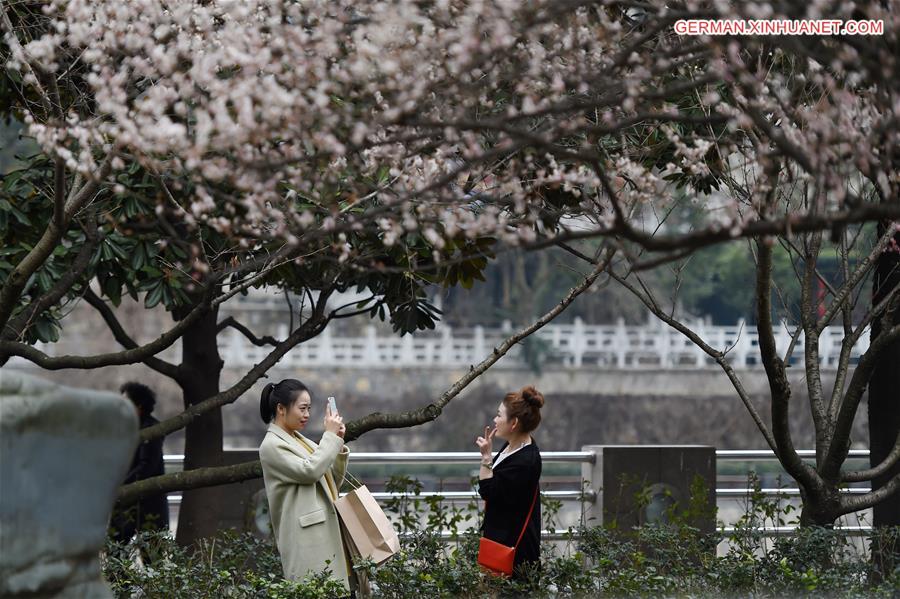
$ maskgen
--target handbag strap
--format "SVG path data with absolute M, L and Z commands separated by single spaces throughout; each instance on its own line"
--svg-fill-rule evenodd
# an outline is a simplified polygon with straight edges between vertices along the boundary
M 523 537 L 526 529 L 530 521 L 531 515 L 535 506 L 539 492 L 539 482 L 536 487 L 534 497 L 530 508 L 522 529 L 515 545 L 514 548 L 517 548 Z
M 345 481 L 349 482 L 351 487 L 354 489 L 358 489 L 364 484 L 358 479 L 347 469 L 344 476 Z

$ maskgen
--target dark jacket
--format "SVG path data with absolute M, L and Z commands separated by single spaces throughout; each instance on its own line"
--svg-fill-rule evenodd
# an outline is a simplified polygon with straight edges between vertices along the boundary
M 133 458 L 130 467 L 123 484 L 127 484 L 133 482 L 164 474 L 163 443 L 162 437 L 139 443 Z M 159 423 L 157 419 L 149 415 L 141 417 L 140 429 L 144 429 Z
M 116 533 L 116 539 L 121 542 L 127 542 L 136 532 L 147 529 L 168 530 L 169 524 L 169 513 L 166 493 L 156 493 L 144 497 L 137 503 L 124 510 L 118 509 L 113 513 L 111 524 Z M 122 484 L 131 483 L 164 474 L 163 439 L 159 438 L 140 443 L 135 451 L 130 468 Z M 143 429 L 158 423 L 157 419 L 148 415 L 141 418 L 140 428 Z
M 504 459 L 493 471 L 493 477 L 479 481 L 479 493 L 486 503 L 482 532 L 484 537 L 508 546 L 515 545 L 535 496 L 542 469 L 542 463 L 538 446 L 533 440 L 532 443 Z M 541 520 L 540 497 L 538 497 L 524 534 L 515 554 L 514 568 L 518 568 L 522 563 L 538 564 L 540 557 L 540 540 Z M 509 445 L 505 443 L 501 451 Z M 498 453 L 492 461 L 497 461 Z

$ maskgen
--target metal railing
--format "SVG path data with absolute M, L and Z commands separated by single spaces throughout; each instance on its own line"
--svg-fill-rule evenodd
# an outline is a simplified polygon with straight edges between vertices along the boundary
M 474 452 L 393 452 L 375 453 L 359 452 L 350 454 L 350 465 L 405 465 L 420 464 L 429 465 L 434 464 L 453 465 L 477 464 L 480 460 L 480 453 Z M 596 459 L 594 452 L 578 451 L 562 451 L 558 452 L 541 452 L 542 461 L 546 463 L 594 463 Z M 543 491 L 541 496 L 559 500 L 595 501 L 594 490 L 571 490 Z M 479 499 L 478 493 L 474 491 L 433 491 L 422 491 L 417 496 L 421 498 L 439 496 L 449 501 L 467 501 Z M 411 497 L 410 493 L 384 492 L 372 492 L 373 497 L 380 500 L 385 500 L 394 498 Z M 183 463 L 184 455 L 180 454 L 171 454 L 163 456 L 166 465 L 179 465 Z M 181 494 L 169 494 L 168 499 L 170 503 L 178 504 L 181 500 Z M 255 451 L 242 448 L 234 451 Z
M 475 452 L 359 452 L 350 454 L 350 465 L 452 465 L 478 464 L 482 454 Z M 402 492 L 372 492 L 373 496 L 380 501 L 415 497 L 422 498 L 439 497 L 450 502 L 479 500 L 480 496 L 474 491 L 421 491 L 417 494 Z M 755 489 L 746 488 L 715 488 L 716 499 L 748 498 L 757 493 L 767 497 L 800 497 L 800 488 L 767 488 Z M 774 453 L 770 450 L 716 450 L 716 463 L 727 461 L 756 462 L 776 460 Z M 541 455 L 543 463 L 596 463 L 596 455 L 589 451 L 544 451 Z M 591 489 L 542 490 L 541 497 L 562 501 L 577 501 L 594 503 L 597 494 Z M 792 526 L 761 527 L 757 533 L 768 536 L 791 535 L 797 528 Z M 866 535 L 873 529 L 869 526 L 842 526 L 834 528 L 852 536 Z M 167 466 L 179 466 L 184 462 L 183 454 L 168 454 L 163 457 Z M 840 492 L 853 495 L 869 493 L 872 489 L 868 487 L 847 487 Z M 568 533 L 541 531 L 544 537 L 551 540 L 569 539 Z M 869 457 L 869 450 L 849 450 L 848 458 L 864 459 Z M 815 450 L 797 450 L 798 455 L 804 459 L 815 459 Z M 169 493 L 168 500 L 171 506 L 180 504 L 182 496 L 177 493 Z M 727 534 L 735 532 L 735 527 L 726 526 L 720 531 Z M 445 532 L 442 537 L 448 539 L 453 538 L 455 533 Z M 236 451 L 255 451 L 255 448 L 234 449 Z

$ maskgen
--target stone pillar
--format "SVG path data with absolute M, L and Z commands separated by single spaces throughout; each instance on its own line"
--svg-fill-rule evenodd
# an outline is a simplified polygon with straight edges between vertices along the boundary
M 218 487 L 219 491 L 225 499 L 222 503 L 220 525 L 222 529 L 229 528 L 242 532 L 251 532 L 258 537 L 265 538 L 270 536 L 268 509 L 264 488 L 264 482 L 262 478 L 257 478 Z M 255 450 L 232 450 L 223 450 L 223 465 L 230 466 L 252 461 L 259 459 L 259 452 Z
M 480 325 L 475 325 L 473 333 L 473 349 L 474 355 L 470 355 L 468 361 L 471 364 L 476 364 L 486 358 L 486 350 L 484 328 Z
M 109 518 L 120 482 L 124 478 L 138 440 L 138 422 L 135 407 L 116 393 L 66 387 L 18 372 L 0 370 L 0 596 L 7 598 L 111 598 L 112 594 L 100 575 L 99 554 L 104 546 Z
M 310 364 L 325 366 L 337 366 L 334 349 L 332 335 L 330 330 L 327 326 L 314 340 L 316 343 L 316 360 L 310 360 Z
M 380 357 L 377 345 L 378 341 L 377 334 L 375 327 L 371 325 L 367 325 L 365 328 L 365 332 L 364 353 L 363 364 L 367 366 L 377 366 L 384 361 L 379 358 Z
M 629 341 L 625 324 L 624 319 L 620 316 L 616 322 L 616 326 L 614 336 L 614 346 L 616 353 L 616 367 L 620 369 L 626 368 L 627 352 L 629 348 Z
M 451 367 L 456 365 L 453 359 L 453 346 L 452 327 L 445 325 L 441 325 L 441 343 L 438 360 L 438 364 L 444 368 Z
M 406 334 L 401 338 L 400 359 L 398 363 L 399 366 L 414 366 L 416 363 L 413 344 L 414 340 L 413 336 L 410 334 Z
M 694 497 L 695 505 L 705 505 L 709 509 L 691 519 L 690 524 L 704 532 L 715 532 L 716 482 L 716 465 L 715 448 L 710 446 L 614 446 L 590 445 L 582 447 L 582 451 L 592 451 L 596 457 L 595 462 L 582 464 L 582 477 L 596 496 L 595 502 L 586 509 L 585 516 L 587 526 L 609 525 L 615 522 L 618 529 L 626 531 L 645 524 L 666 521 L 668 507 L 677 512 L 685 510 L 691 500 L 691 486 L 698 476 L 705 486 L 703 497 Z M 638 499 L 642 495 L 647 499 L 646 504 Z
M 573 332 L 570 344 L 570 350 L 572 354 L 572 360 L 571 365 L 575 368 L 580 368 L 582 364 L 583 353 L 586 346 L 585 338 L 584 323 L 580 317 L 574 317 Z

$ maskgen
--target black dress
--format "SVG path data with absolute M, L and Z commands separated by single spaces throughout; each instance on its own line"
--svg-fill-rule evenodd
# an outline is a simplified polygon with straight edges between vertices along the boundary
M 482 536 L 510 547 L 515 545 L 535 496 L 542 469 L 542 463 L 538 446 L 533 442 L 505 458 L 493 471 L 493 477 L 479 481 L 479 494 L 487 502 L 482 528 Z M 538 497 L 524 534 L 515 554 L 514 567 L 514 578 L 518 577 L 515 572 L 521 564 L 527 563 L 532 567 L 539 564 L 541 519 L 540 497 Z M 499 452 L 492 460 L 496 463 Z M 502 451 L 509 444 L 504 444 Z

